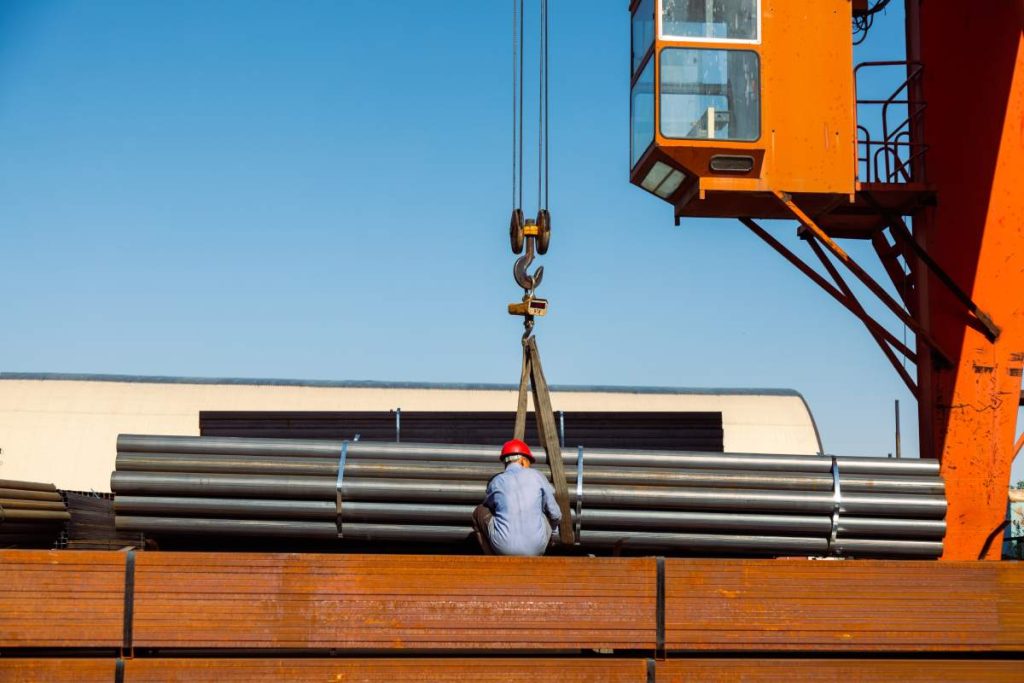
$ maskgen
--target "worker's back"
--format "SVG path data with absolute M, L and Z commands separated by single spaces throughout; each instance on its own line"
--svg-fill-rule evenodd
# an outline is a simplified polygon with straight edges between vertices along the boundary
M 554 497 L 554 489 L 544 476 L 537 471 L 515 463 L 493 478 L 488 485 L 485 505 L 493 511 L 489 540 L 495 552 L 504 555 L 542 555 L 550 541 L 552 525 L 560 519 L 560 513 Z

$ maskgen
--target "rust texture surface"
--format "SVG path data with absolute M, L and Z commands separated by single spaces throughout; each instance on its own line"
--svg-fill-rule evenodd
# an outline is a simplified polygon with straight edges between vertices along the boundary
M 999 682 L 1016 683 L 1022 680 L 1022 662 L 1007 660 L 984 660 L 960 661 L 956 660 L 824 659 L 759 659 L 700 659 L 659 662 L 657 666 L 657 683 L 664 683 L 722 683 L 740 681 L 747 683 L 774 683 L 781 680 L 820 681 L 852 683 L 886 681 L 898 681 L 902 683 L 932 683 L 938 681 L 965 683 Z
M 666 565 L 666 643 L 669 650 L 938 651 L 1024 651 L 1024 568 L 1019 563 L 870 561 L 738 560 L 667 560 Z
M 598 660 L 536 659 L 411 659 L 313 659 L 307 660 L 285 659 L 174 659 L 134 660 L 126 662 L 125 683 L 179 682 L 184 683 L 219 683 L 225 680 L 266 681 L 343 681 L 347 683 L 505 683 L 540 683 L 546 681 L 558 681 L 562 683 L 645 683 L 647 669 L 645 660 L 602 659 Z
M 124 660 L 124 683 L 219 683 L 226 680 L 263 681 L 343 681 L 347 683 L 463 683 L 467 680 L 482 683 L 539 683 L 545 680 L 565 683 L 645 683 L 647 679 L 647 659 L 600 658 L 576 659 L 484 658 L 322 659 L 205 659 L 157 658 Z M 657 683 L 722 683 L 740 680 L 750 683 L 771 682 L 787 679 L 806 681 L 863 681 L 898 680 L 903 683 L 960 682 L 1020 682 L 1021 662 L 1017 660 L 969 660 L 699 658 L 656 662 Z M 115 681 L 115 659 L 0 659 L 0 681 L 108 683 Z
M 403 649 L 463 651 L 485 649 L 544 651 L 584 648 L 653 649 L 656 635 L 656 571 L 654 559 L 530 558 L 495 557 L 280 554 L 141 553 L 136 567 L 134 636 L 136 647 Z
M 114 683 L 116 664 L 114 659 L 22 659 L 0 658 L 0 682 L 64 683 L 70 681 L 77 683 Z
M 115 647 L 122 645 L 124 600 L 125 554 L 114 552 L 85 552 L 8 550 L 0 552 L 0 648 L 25 647 Z

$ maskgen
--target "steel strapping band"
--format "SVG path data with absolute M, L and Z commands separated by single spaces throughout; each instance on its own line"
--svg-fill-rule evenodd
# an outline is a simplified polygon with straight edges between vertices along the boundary
M 347 460 L 348 449 L 350 441 L 343 441 L 339 456 L 336 483 L 336 524 L 339 538 L 343 537 L 343 494 L 344 472 Z
M 583 488 L 583 464 L 584 450 L 582 446 L 578 446 L 577 463 L 576 489 L 575 524 L 575 544 L 579 546 L 581 542 L 582 522 Z
M 833 479 L 833 507 L 831 523 L 831 532 L 828 545 L 829 552 L 834 554 L 836 551 L 837 534 L 838 536 L 840 510 L 842 502 L 841 483 L 838 460 L 833 455 L 831 472 Z
M 655 656 L 659 659 L 665 659 L 665 558 L 660 556 L 656 558 L 656 649 Z
M 124 672 L 125 664 L 123 659 L 117 658 L 115 665 L 115 672 L 114 679 L 115 683 L 123 683 L 124 679 Z
M 123 636 L 122 653 L 130 656 L 132 648 L 133 638 L 133 616 L 135 573 L 135 550 L 129 550 L 126 555 L 124 600 L 123 611 Z
M 655 660 L 650 658 L 646 660 L 646 679 L 647 683 L 656 683 L 656 665 Z
M 5 514 L 4 509 L 2 505 L 0 505 L 0 522 L 3 522 L 5 519 Z

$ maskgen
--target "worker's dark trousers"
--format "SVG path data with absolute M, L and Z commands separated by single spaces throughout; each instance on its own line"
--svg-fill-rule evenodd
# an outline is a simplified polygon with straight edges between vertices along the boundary
M 490 523 L 493 516 L 492 511 L 482 504 L 476 507 L 473 513 L 473 527 L 478 541 L 484 554 L 489 555 L 494 555 L 495 553 L 490 543 L 489 535 L 490 531 Z

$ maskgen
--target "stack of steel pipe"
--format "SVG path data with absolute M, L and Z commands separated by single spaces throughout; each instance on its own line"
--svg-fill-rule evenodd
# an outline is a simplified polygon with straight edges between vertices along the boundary
M 941 554 L 946 506 L 943 484 L 934 461 L 876 458 L 571 448 L 562 454 L 580 549 L 616 548 L 703 554 L 898 557 L 936 557 Z M 152 534 L 213 534 L 297 538 L 433 542 L 462 541 L 469 535 L 472 508 L 483 500 L 488 479 L 502 469 L 494 446 L 238 438 L 121 435 L 112 479 L 117 529 Z M 535 467 L 549 477 L 545 454 L 540 451 Z
M 61 495 L 53 484 L 21 481 L 0 480 L 0 548 L 14 547 L 35 548 L 47 548 L 54 547 L 66 523 L 70 518 Z

